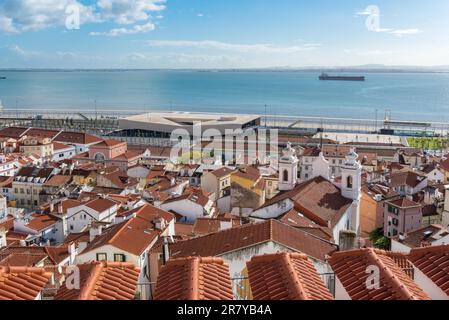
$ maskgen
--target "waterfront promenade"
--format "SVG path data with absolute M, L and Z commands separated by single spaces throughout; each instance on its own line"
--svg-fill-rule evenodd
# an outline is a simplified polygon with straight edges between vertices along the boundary
M 276 128 L 282 132 L 294 134 L 315 134 L 321 131 L 339 133 L 372 134 L 383 133 L 387 134 L 393 131 L 395 135 L 414 136 L 447 136 L 449 132 L 449 123 L 437 122 L 395 121 L 391 119 L 357 119 L 330 117 L 303 117 L 266 114 L 268 115 L 259 115 L 261 127 Z M 101 110 L 81 111 L 71 110 L 65 111 L 59 110 L 17 109 L 5 109 L 0 112 L 0 127 L 15 126 L 31 126 L 51 129 L 80 130 L 104 135 L 120 129 L 118 120 L 131 116 L 147 113 L 167 112 L 168 111 L 144 110 L 128 110 L 124 107 L 123 110 Z M 172 111 L 173 114 L 185 114 L 185 112 Z M 205 114 L 203 113 L 189 112 L 189 114 Z M 230 114 L 223 113 L 221 114 L 228 116 Z

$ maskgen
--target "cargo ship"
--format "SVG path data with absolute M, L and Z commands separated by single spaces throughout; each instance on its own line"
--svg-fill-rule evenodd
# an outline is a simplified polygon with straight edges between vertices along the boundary
M 329 76 L 328 74 L 324 73 L 320 75 L 319 80 L 326 81 L 365 81 L 365 76 Z

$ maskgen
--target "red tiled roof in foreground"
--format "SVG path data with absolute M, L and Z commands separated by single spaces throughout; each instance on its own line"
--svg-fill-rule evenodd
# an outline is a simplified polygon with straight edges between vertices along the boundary
M 228 267 L 221 258 L 211 258 L 190 257 L 186 258 L 170 260 L 161 270 L 158 279 L 155 292 L 155 300 L 233 300 L 233 295 L 232 286 Z
M 410 261 L 433 282 L 449 296 L 449 245 L 444 245 L 442 246 L 435 246 L 422 248 L 412 249 L 408 257 L 409 261 Z
M 297 253 L 280 253 L 278 254 L 266 255 L 254 257 L 247 264 L 251 289 L 255 300 L 333 300 L 333 297 L 318 274 L 313 264 L 305 254 Z
M 52 273 L 47 272 L 42 268 L 12 267 L 0 267 L 0 300 L 34 300 L 47 284 L 52 276 Z
M 343 286 L 352 300 L 429 300 L 430 298 L 415 283 L 412 279 L 403 269 L 401 265 L 405 259 L 399 259 L 397 254 L 388 253 L 388 252 L 369 248 L 336 253 L 329 259 L 329 263 Z M 367 285 L 367 279 L 370 275 L 369 270 L 370 266 L 378 267 L 380 273 L 379 288 L 368 289 Z
M 61 286 L 56 295 L 54 300 L 134 300 L 139 276 L 140 270 L 131 263 L 96 262 L 77 266 L 80 271 L 80 290 L 68 289 L 66 285 Z
M 201 237 L 175 243 L 170 245 L 171 257 L 176 258 L 194 256 L 200 256 L 204 257 L 213 256 L 220 256 L 235 251 L 262 244 L 269 242 L 274 242 L 295 251 L 304 253 L 313 258 L 321 261 L 325 260 L 326 256 L 338 249 L 336 245 L 318 238 L 303 231 L 292 227 L 275 220 L 269 220 L 265 222 L 245 225 L 230 229 L 224 230 Z

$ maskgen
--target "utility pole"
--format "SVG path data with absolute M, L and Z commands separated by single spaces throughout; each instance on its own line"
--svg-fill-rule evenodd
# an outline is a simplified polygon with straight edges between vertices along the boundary
M 376 107 L 375 112 L 375 131 L 377 134 L 378 128 L 378 110 Z
M 265 104 L 265 128 L 267 128 L 267 104 Z

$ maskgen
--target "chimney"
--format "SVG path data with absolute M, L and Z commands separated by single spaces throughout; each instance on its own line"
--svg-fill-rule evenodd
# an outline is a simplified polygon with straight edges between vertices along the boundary
M 163 231 L 165 228 L 165 220 L 162 218 L 158 218 L 154 220 L 155 228 L 158 230 Z
M 399 240 L 401 241 L 405 241 L 406 237 L 406 234 L 401 234 L 403 233 L 399 234 Z
M 68 250 L 70 257 L 70 264 L 74 263 L 75 262 L 75 258 L 77 253 L 75 243 L 72 243 L 72 244 L 68 246 Z
M 103 235 L 102 234 L 102 232 L 103 226 L 99 225 L 97 226 L 91 226 L 91 228 L 89 230 L 89 239 L 91 243 L 96 237 Z
M 54 203 L 52 202 L 50 202 L 50 212 L 53 212 L 54 210 Z
M 58 205 L 58 212 L 59 214 L 63 214 L 63 206 L 61 201 Z
M 164 237 L 163 240 L 163 265 L 165 265 L 168 261 L 170 258 L 169 248 L 168 241 L 168 237 Z

